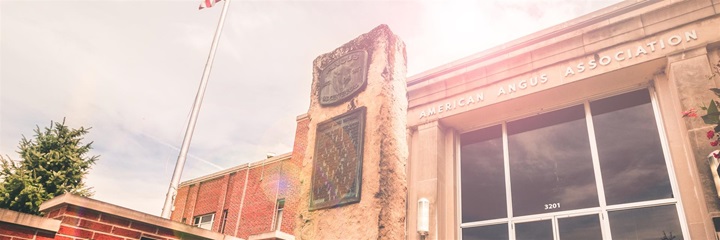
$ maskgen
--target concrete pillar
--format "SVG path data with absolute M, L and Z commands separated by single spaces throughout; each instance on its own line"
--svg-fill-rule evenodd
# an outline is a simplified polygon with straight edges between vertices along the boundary
M 427 198 L 430 202 L 430 230 L 426 239 L 456 239 L 456 194 L 456 168 L 454 158 L 455 135 L 453 131 L 445 129 L 437 121 L 419 125 L 411 137 L 412 148 L 411 159 L 409 163 L 409 174 L 408 215 L 408 239 L 421 239 L 417 231 L 417 201 L 421 198 Z
M 404 239 L 406 230 L 405 225 L 407 182 L 405 169 L 408 156 L 407 131 L 407 113 L 406 66 L 405 44 L 386 27 L 382 25 L 330 52 L 317 57 L 314 63 L 311 102 L 308 114 L 309 121 L 307 142 L 300 175 L 300 198 L 295 230 L 295 236 L 299 239 Z M 316 146 L 318 125 L 346 113 L 361 109 L 365 107 L 364 135 L 362 157 L 360 200 L 341 205 L 311 210 L 311 194 L 313 186 L 313 166 L 318 159 L 328 155 L 322 155 L 315 150 L 323 150 L 334 143 L 324 142 L 322 146 Z M 349 93 L 337 102 L 328 104 L 321 95 L 328 92 Z M 344 86 L 352 86 L 361 72 L 366 71 L 366 85 L 358 90 L 344 88 Z M 352 53 L 367 52 L 366 68 L 356 64 L 343 66 L 344 62 L 359 61 L 362 57 L 351 56 Z M 327 69 L 333 69 L 334 78 L 332 82 L 321 82 L 321 76 L 327 77 Z M 325 184 L 333 184 L 334 179 L 327 179 Z
M 444 142 L 442 148 L 444 155 L 438 160 L 438 206 L 441 210 L 438 210 L 438 233 L 439 239 L 458 239 L 457 234 L 459 230 L 457 204 L 457 194 L 459 183 L 457 180 L 459 176 L 457 172 L 459 168 L 455 165 L 459 162 L 457 156 L 459 134 L 451 129 L 445 129 L 443 138 L 439 140 Z
M 666 71 L 667 80 L 662 77 L 658 78 L 657 90 L 663 110 L 669 110 L 671 114 L 664 114 L 665 128 L 670 139 L 688 139 L 689 142 L 670 141 L 676 178 L 681 188 L 680 192 L 683 203 L 683 208 L 690 233 L 690 237 L 694 239 L 714 239 L 714 229 L 711 217 L 714 213 L 720 213 L 719 208 L 720 206 L 707 160 L 707 156 L 714 148 L 710 145 L 705 133 L 713 128 L 706 124 L 699 118 L 685 118 L 677 121 L 683 111 L 693 108 L 697 109 L 700 116 L 705 112 L 699 106 L 707 106 L 710 100 L 718 98 L 708 89 L 716 86 L 715 82 L 707 78 L 711 73 L 705 46 L 697 48 L 689 49 L 668 56 L 668 65 Z

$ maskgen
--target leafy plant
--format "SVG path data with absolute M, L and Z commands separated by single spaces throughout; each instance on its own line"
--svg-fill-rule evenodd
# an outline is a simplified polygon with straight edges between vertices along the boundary
M 672 234 L 672 232 L 669 232 L 669 236 L 665 231 L 663 231 L 663 235 L 665 235 L 659 240 L 675 240 L 677 237 Z
M 718 146 L 720 143 L 720 109 L 718 109 L 720 102 L 714 99 L 713 98 L 707 106 L 701 106 L 700 108 L 705 111 L 704 115 L 700 116 L 705 123 L 710 125 L 714 125 L 713 130 L 708 131 L 706 137 L 711 140 L 710 143 L 711 146 Z M 708 76 L 708 80 L 711 80 L 716 77 L 720 75 L 720 60 L 719 62 L 712 66 L 712 74 Z M 698 117 L 697 110 L 693 108 L 683 112 L 683 117 Z M 713 92 L 717 97 L 720 97 L 720 88 L 712 88 L 708 90 Z M 720 155 L 716 155 L 716 157 L 720 157 Z
M 81 127 L 77 129 L 72 129 L 66 126 L 64 118 L 62 123 L 51 122 L 49 127 L 45 127 L 42 131 L 38 126 L 35 130 L 34 139 L 28 139 L 23 136 L 19 145 L 20 161 L 14 161 L 9 158 L 0 157 L 0 207 L 21 212 L 39 215 L 39 205 L 45 201 L 65 193 L 70 193 L 85 196 L 92 196 L 91 188 L 85 186 L 83 179 L 91 167 L 97 160 L 99 156 L 87 156 L 93 142 L 86 144 L 81 143 L 84 135 L 88 133 L 88 129 Z

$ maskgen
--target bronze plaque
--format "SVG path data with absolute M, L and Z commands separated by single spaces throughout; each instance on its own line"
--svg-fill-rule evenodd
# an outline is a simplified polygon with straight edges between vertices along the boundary
M 322 106 L 338 104 L 352 97 L 366 85 L 367 79 L 367 52 L 363 50 L 349 52 L 345 55 L 334 60 L 321 71 L 319 85 L 319 101 Z
M 359 202 L 361 190 L 365 116 L 366 108 L 362 107 L 318 124 L 317 128 L 312 177 L 312 186 L 310 200 L 310 210 L 314 210 Z

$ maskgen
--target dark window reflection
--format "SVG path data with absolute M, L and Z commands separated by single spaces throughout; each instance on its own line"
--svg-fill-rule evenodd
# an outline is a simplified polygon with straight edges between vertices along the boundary
M 517 216 L 598 206 L 598 199 L 583 105 L 572 107 L 508 123 L 508 131 L 511 185 L 513 200 L 513 213 Z
M 593 239 L 602 240 L 602 235 L 599 217 L 598 215 L 587 215 L 583 216 L 564 218 L 559 218 L 558 221 L 559 235 L 561 240 L 595 240 Z
M 464 134 L 461 137 L 461 177 L 462 199 L 462 222 L 469 222 L 507 217 L 507 209 L 503 161 L 502 132 L 501 126 L 496 126 Z
M 553 233 L 552 224 L 551 220 L 544 220 L 542 221 L 519 223 L 515 224 L 515 232 L 517 240 L 553 240 Z
M 678 219 L 675 205 L 662 206 L 636 209 L 609 212 L 608 215 L 613 239 L 632 239 L 645 240 L 669 239 L 680 240 L 684 239 L 682 235 L 680 224 Z
M 649 94 L 646 89 L 596 101 L 590 103 L 597 142 L 599 157 L 607 204 L 617 204 L 667 198 L 671 198 L 672 194 L 669 179 Z
M 462 228 L 462 240 L 500 240 L 509 239 L 508 228 L 507 224 L 501 224 L 499 225 L 494 225 L 478 227 L 468 228 Z

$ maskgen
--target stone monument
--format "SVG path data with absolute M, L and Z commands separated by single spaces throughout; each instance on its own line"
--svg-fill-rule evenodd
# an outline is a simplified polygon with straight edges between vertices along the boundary
M 406 179 L 406 163 L 408 156 L 406 123 L 407 119 L 406 61 L 405 44 L 385 25 L 381 25 L 329 53 L 321 55 L 315 59 L 314 64 L 307 142 L 300 177 L 300 197 L 298 214 L 294 235 L 299 239 L 405 239 L 405 221 L 407 184 Z

